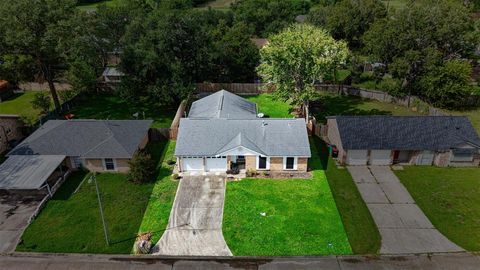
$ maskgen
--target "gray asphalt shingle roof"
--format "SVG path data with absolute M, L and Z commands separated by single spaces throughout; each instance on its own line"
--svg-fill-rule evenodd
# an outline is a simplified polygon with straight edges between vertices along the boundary
M 222 90 L 215 93 L 194 102 L 193 102 L 188 115 L 189 118 L 201 118 L 205 119 L 216 118 L 241 119 L 252 119 L 257 117 L 257 109 L 256 104 L 249 101 L 241 97 L 224 90 Z
M 311 156 L 307 131 L 304 119 L 264 119 L 260 118 L 252 119 L 193 119 L 181 118 L 175 153 L 176 156 L 215 156 L 238 146 L 242 146 L 253 151 L 258 152 L 263 155 L 272 156 L 294 156 L 309 157 Z
M 40 189 L 46 181 L 55 170 L 63 161 L 65 159 L 65 155 L 25 155 L 23 156 L 10 156 L 5 162 L 0 165 L 0 189 Z
M 331 118 L 335 118 L 337 122 L 343 148 L 346 149 L 384 149 L 407 150 L 447 150 L 467 144 L 480 148 L 480 139 L 467 117 L 459 116 L 336 116 Z
M 89 158 L 131 158 L 146 135 L 153 121 L 149 120 L 50 120 L 37 130 L 11 151 L 8 155 L 62 155 Z

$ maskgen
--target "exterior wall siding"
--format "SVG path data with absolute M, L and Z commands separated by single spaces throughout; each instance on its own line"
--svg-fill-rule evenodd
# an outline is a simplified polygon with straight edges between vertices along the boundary
M 308 168 L 308 158 L 298 158 L 297 165 L 297 171 L 307 172 Z
M 0 153 L 5 152 L 8 148 L 8 142 L 12 140 L 19 140 L 23 138 L 23 135 L 21 129 L 23 125 L 20 119 L 20 117 L 12 115 L 0 115 Z
M 111 171 L 106 171 L 104 170 L 103 159 L 85 159 L 84 162 L 84 167 L 90 171 L 95 172 L 109 172 Z M 112 171 L 110 172 L 114 172 L 127 173 L 129 170 L 129 166 L 128 161 L 131 159 L 115 159 L 116 165 L 116 171 Z
M 246 170 L 256 170 L 256 156 L 245 156 L 245 166 Z
M 341 163 L 345 163 L 347 159 L 346 152 L 343 148 L 339 131 L 336 119 L 327 119 L 327 136 L 330 143 L 336 145 L 339 152 L 338 155 L 338 159 Z
M 271 157 L 270 160 L 270 171 L 282 171 L 283 169 L 283 158 L 281 157 Z

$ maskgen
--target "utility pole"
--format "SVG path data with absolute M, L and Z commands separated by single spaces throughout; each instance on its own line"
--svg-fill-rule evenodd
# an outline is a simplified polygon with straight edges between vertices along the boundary
M 104 233 L 105 238 L 107 246 L 109 246 L 109 240 L 107 224 L 104 216 L 102 203 L 101 200 L 98 184 L 96 178 L 96 174 L 94 173 L 92 177 L 95 183 L 96 188 L 97 198 L 98 200 L 100 213 L 103 225 Z

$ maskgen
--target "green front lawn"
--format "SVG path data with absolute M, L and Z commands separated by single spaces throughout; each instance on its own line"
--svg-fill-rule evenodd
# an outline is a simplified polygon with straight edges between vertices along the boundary
M 152 230 L 157 236 L 160 230 L 165 228 L 176 188 L 176 183 L 169 179 L 170 167 L 166 167 L 163 163 L 159 163 L 159 174 L 156 182 L 139 185 L 127 181 L 125 174 L 102 173 L 97 175 L 97 179 L 101 195 L 111 243 L 108 247 L 105 242 L 94 182 L 86 180 L 82 183 L 77 193 L 73 193 L 87 174 L 83 172 L 77 172 L 70 176 L 48 203 L 36 220 L 27 228 L 17 249 L 19 251 L 82 253 L 130 253 L 138 231 Z M 154 158 L 159 158 L 164 153 L 171 156 L 174 143 L 151 143 L 148 148 L 154 153 Z M 158 222 L 153 221 L 154 217 L 159 218 Z
M 352 249 L 355 254 L 376 254 L 380 248 L 381 244 L 381 237 L 374 221 L 353 180 L 350 174 L 346 168 L 338 168 L 332 158 L 328 158 L 328 152 L 325 143 L 315 136 L 312 142 L 322 151 L 323 162 L 327 164 L 326 175 L 334 198 L 345 228 Z
M 6 101 L 0 102 L 0 114 L 12 114 L 19 115 L 23 117 L 27 124 L 32 124 L 39 119 L 40 111 L 32 107 L 31 102 L 33 99 L 36 92 L 32 91 L 16 94 L 13 97 Z
M 280 100 L 275 99 L 272 94 L 258 94 L 260 95 L 248 96 L 243 96 L 248 100 L 257 104 L 257 108 L 259 113 L 264 113 L 266 117 L 275 118 L 292 118 L 293 116 L 291 113 L 292 107 L 289 102 L 285 102 Z
M 306 255 L 351 254 L 352 251 L 333 197 L 329 187 L 318 151 L 315 144 L 312 144 L 312 157 L 308 164 L 314 170 L 312 179 L 271 180 L 261 179 L 247 179 L 237 182 L 231 182 L 227 183 L 227 189 L 224 213 L 223 231 L 227 244 L 235 256 L 281 256 Z M 260 214 L 265 212 L 266 216 Z
M 436 228 L 452 241 L 469 251 L 480 251 L 480 168 L 445 168 L 421 166 L 406 166 L 403 171 L 395 171 L 395 173 L 406 187 L 417 203 Z
M 121 120 L 128 119 L 136 119 L 132 114 L 139 113 L 138 119 L 144 119 L 143 115 L 145 114 L 145 119 L 150 119 L 155 120 L 152 127 L 159 128 L 169 128 L 174 118 L 177 109 L 175 106 L 167 107 L 158 105 L 146 99 L 141 99 L 135 102 L 126 101 L 115 95 L 111 94 L 98 94 L 85 97 L 69 112 L 74 114 L 76 119 L 117 119 Z

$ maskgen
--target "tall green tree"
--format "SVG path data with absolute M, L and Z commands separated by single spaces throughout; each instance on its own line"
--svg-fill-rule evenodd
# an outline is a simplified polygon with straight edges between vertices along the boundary
M 314 24 L 325 28 L 330 31 L 334 38 L 347 40 L 351 48 L 359 48 L 362 44 L 362 37 L 364 33 L 375 20 L 386 17 L 387 11 L 383 2 L 379 0 L 342 0 L 331 6 L 319 6 L 311 10 L 307 20 Z
M 272 36 L 269 44 L 260 51 L 261 57 L 261 63 L 257 70 L 265 81 L 273 83 L 276 88 L 276 95 L 286 100 L 290 99 L 297 105 L 301 106 L 304 112 L 307 122 L 309 117 L 309 103 L 315 95 L 314 85 L 316 81 L 331 73 L 345 63 L 348 57 L 349 53 L 346 43 L 342 41 L 336 41 L 329 35 L 327 31 L 308 24 L 298 24 L 284 30 L 280 33 Z
M 310 8 L 311 2 L 308 0 L 237 0 L 232 6 L 232 11 L 235 13 L 235 22 L 242 22 L 252 26 L 254 30 L 254 34 L 260 37 L 266 37 L 270 34 L 277 33 L 294 22 L 297 15 L 306 14 Z
M 48 82 L 53 101 L 56 109 L 60 109 L 60 104 L 54 82 L 64 67 L 65 63 L 64 55 L 58 50 L 61 40 L 68 37 L 62 36 L 60 33 L 64 32 L 64 25 L 76 11 L 76 0 L 17 0 L 15 1 L 2 1 L 0 4 L 0 33 L 2 33 L 3 46 L 0 55 L 12 55 L 16 57 L 26 57 L 31 59 L 35 65 L 38 73 L 42 78 Z

